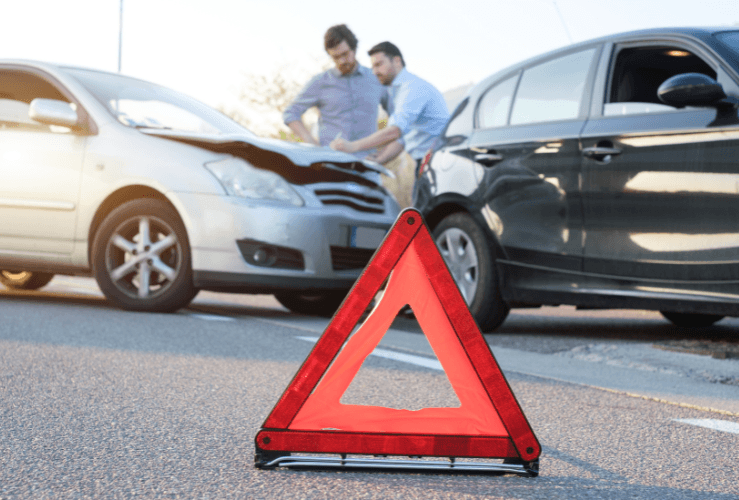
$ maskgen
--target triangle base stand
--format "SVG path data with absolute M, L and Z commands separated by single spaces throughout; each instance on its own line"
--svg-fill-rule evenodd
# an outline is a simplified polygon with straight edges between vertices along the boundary
M 255 465 L 261 469 L 274 469 L 281 467 L 292 469 L 349 470 L 383 470 L 388 471 L 453 473 L 457 472 L 467 474 L 473 473 L 498 475 L 503 474 L 513 474 L 525 477 L 536 477 L 539 473 L 539 460 L 528 462 L 512 459 L 507 459 L 502 462 L 457 462 L 453 456 L 449 460 L 428 459 L 421 457 L 410 457 L 406 459 L 398 457 L 379 456 L 369 457 L 347 457 L 346 453 L 338 456 L 320 456 L 314 455 L 306 456 L 294 455 L 290 453 L 283 454 L 258 450 Z

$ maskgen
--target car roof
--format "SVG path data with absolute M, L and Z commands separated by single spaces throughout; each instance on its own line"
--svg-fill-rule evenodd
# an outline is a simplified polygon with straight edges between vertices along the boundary
M 162 85 L 125 74 L 93 68 L 69 64 L 55 63 L 37 60 L 19 59 L 0 59 L 0 65 L 21 66 L 42 70 L 53 74 L 64 73 L 68 70 L 74 70 L 87 71 L 107 75 L 118 76 L 133 80 L 136 80 L 148 84 L 161 86 Z
M 514 73 L 522 68 L 538 61 L 547 59 L 563 52 L 574 51 L 578 48 L 605 43 L 617 43 L 637 38 L 657 38 L 661 36 L 694 38 L 715 47 L 717 43 L 713 41 L 713 34 L 726 31 L 739 31 L 739 26 L 718 26 L 714 27 L 676 27 L 654 28 L 614 33 L 564 46 L 536 55 L 504 68 L 478 81 L 469 91 L 468 95 L 472 94 L 481 87 L 485 86 L 509 73 Z M 724 57 L 728 56 L 724 53 Z

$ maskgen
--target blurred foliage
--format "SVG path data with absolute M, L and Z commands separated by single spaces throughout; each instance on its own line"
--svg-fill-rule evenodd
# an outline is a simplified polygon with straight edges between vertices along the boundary
M 237 104 L 229 107 L 221 106 L 220 111 L 259 135 L 295 142 L 302 142 L 282 121 L 282 114 L 313 75 L 332 67 L 330 61 L 321 65 L 316 62 L 310 65 L 312 70 L 299 69 L 295 64 L 284 63 L 268 74 L 245 74 L 237 92 Z M 310 131 L 318 121 L 318 110 L 314 108 L 307 111 L 302 117 L 306 126 Z

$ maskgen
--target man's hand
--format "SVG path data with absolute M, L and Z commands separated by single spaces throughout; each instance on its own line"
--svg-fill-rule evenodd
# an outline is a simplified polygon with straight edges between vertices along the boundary
M 288 127 L 295 133 L 295 135 L 302 139 L 305 143 L 320 146 L 320 144 L 310 133 L 305 126 L 302 121 L 298 120 L 288 123 Z
M 359 150 L 356 146 L 355 141 L 347 141 L 340 137 L 338 137 L 330 143 L 330 147 L 335 150 L 341 151 L 353 154 Z

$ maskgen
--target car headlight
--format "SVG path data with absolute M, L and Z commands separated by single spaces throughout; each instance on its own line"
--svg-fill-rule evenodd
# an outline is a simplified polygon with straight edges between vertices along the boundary
M 280 176 L 276 173 L 256 168 L 244 160 L 239 158 L 232 157 L 223 160 L 206 163 L 205 167 L 217 178 L 229 195 L 255 200 L 266 200 L 287 203 L 297 206 L 304 206 L 304 201 L 292 187 Z

